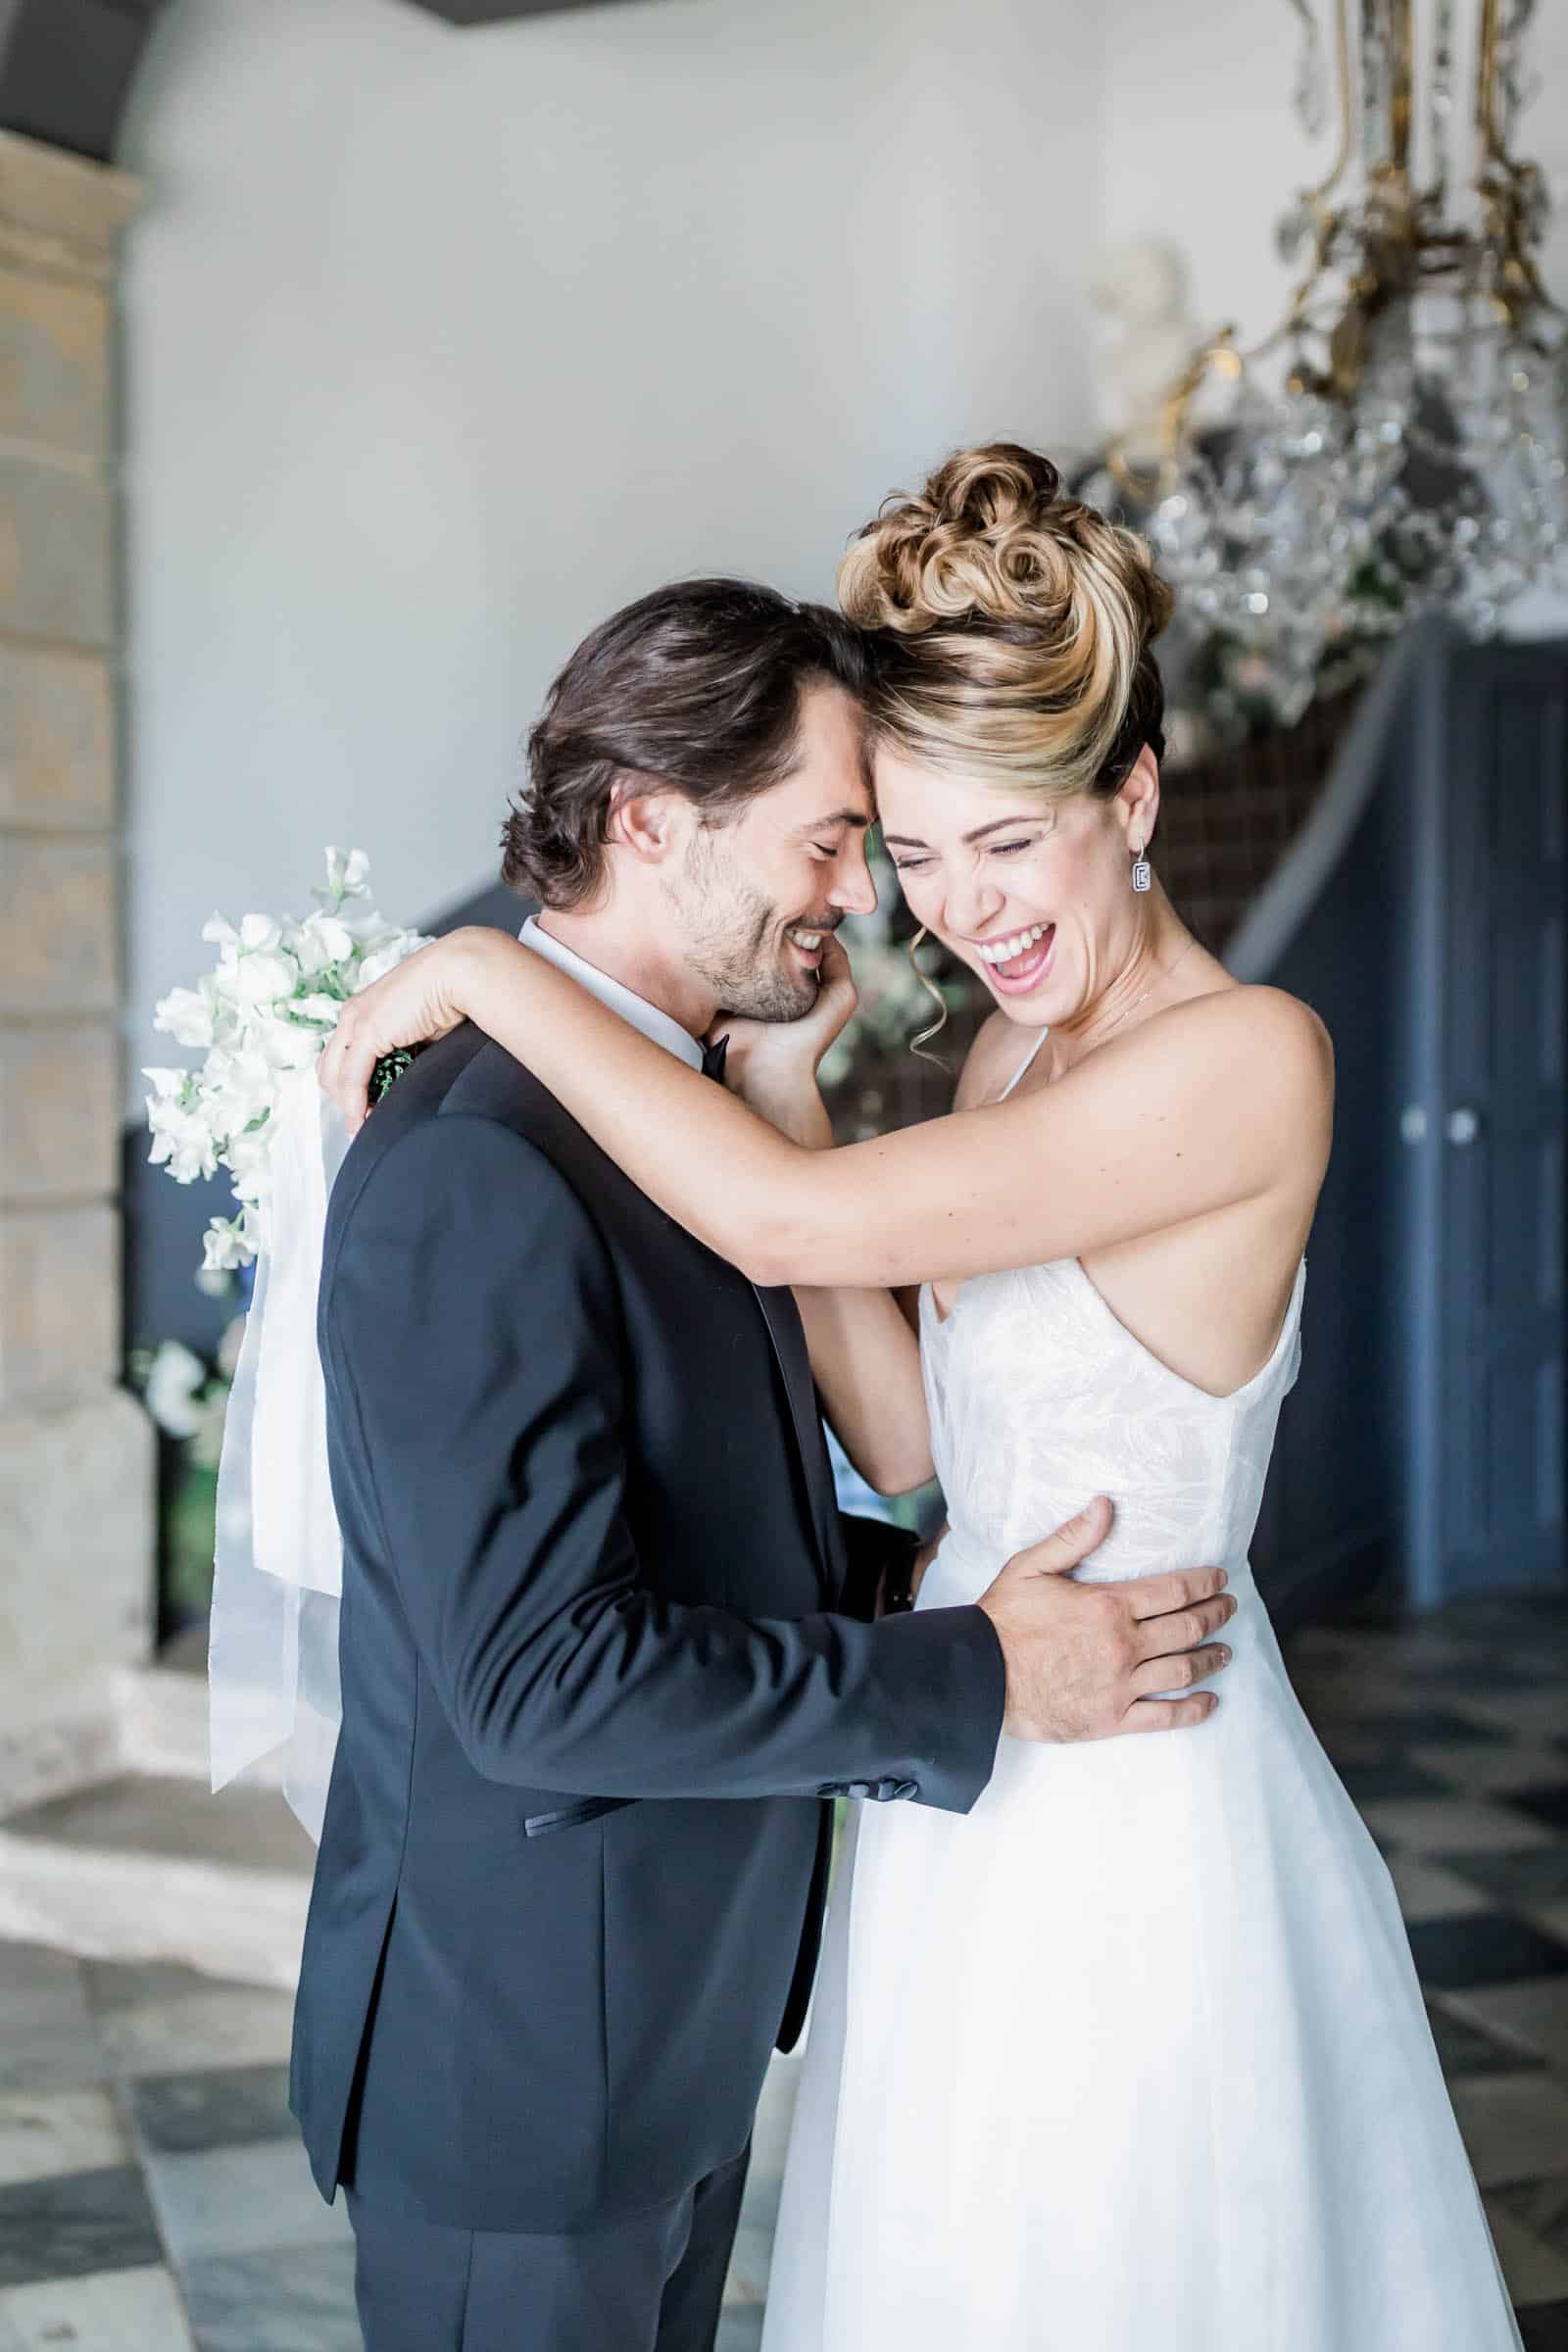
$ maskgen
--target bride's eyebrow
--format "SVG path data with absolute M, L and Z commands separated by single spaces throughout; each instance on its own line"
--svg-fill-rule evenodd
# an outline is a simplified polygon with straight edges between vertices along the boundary
M 995 832 L 1022 824 L 1026 825 L 1037 820 L 1025 813 L 1016 816 L 999 819 L 966 833 L 961 837 L 964 844 L 972 844 Z M 915 837 L 899 836 L 884 831 L 883 840 L 888 846 L 901 846 L 924 849 L 930 847 L 927 843 Z

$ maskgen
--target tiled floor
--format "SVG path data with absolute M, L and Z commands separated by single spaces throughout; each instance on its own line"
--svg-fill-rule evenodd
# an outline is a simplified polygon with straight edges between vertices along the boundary
M 283 2096 L 289 1999 L 171 1969 L 84 1963 L 38 1948 L 0 1944 L 0 2352 L 360 2352 L 351 2292 L 352 2254 L 341 2210 L 323 2208 L 311 2186 Z M 1428 1991 L 1433 2024 L 1531 2352 L 1568 2352 L 1568 1609 L 1495 1603 L 1471 1605 L 1407 1628 L 1368 1621 L 1300 1636 L 1291 1653 L 1298 1689 L 1392 1864 Z M 769 2082 L 718 2352 L 756 2352 L 794 2078 L 783 2064 Z

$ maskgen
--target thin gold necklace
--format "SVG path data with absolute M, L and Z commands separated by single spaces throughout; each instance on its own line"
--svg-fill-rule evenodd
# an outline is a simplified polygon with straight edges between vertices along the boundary
M 1094 1052 L 1135 1011 L 1140 1007 L 1162 982 L 1172 976 L 1186 956 L 1198 942 L 1193 936 L 1168 970 L 1161 972 L 1139 997 L 1118 1015 L 1102 1038 L 1095 1041 L 1088 1051 Z M 989 1098 L 974 1107 L 996 1106 L 1013 1092 L 1025 1074 L 1049 1032 L 1045 1031 L 1022 1064 L 1017 1068 L 1000 1095 Z
M 1120 1013 L 1091 1051 L 1103 1044 L 1114 1031 L 1154 993 L 1155 989 L 1174 974 L 1187 955 L 1197 943 L 1196 937 L 1191 937 L 1169 969 L 1157 973 L 1154 981 Z

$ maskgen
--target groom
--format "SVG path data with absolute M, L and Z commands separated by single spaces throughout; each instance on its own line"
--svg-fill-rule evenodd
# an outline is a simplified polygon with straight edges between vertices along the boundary
M 789 1292 L 762 1293 L 665 1218 L 505 1052 L 465 1027 L 423 1055 L 360 1132 L 332 1197 L 319 1307 L 334 1497 L 343 1532 L 342 1728 L 306 1935 L 291 2090 L 322 2194 L 347 2187 L 367 2352 L 707 2352 L 713 2339 L 758 2094 L 771 2048 L 795 2042 L 812 1983 L 836 1795 L 967 1811 L 987 1785 L 1000 1737 L 1094 1738 L 1122 1723 L 1138 1664 L 1208 1641 L 1231 1611 L 1210 1572 L 1090 1591 L 1059 1575 L 1103 1539 L 1106 1509 L 1011 1562 L 976 1607 L 908 1611 L 909 1539 L 838 1517 L 800 1324 Z M 564 667 L 530 741 L 531 795 L 506 827 L 506 875 L 544 903 L 523 937 L 647 1034 L 695 1065 L 714 1012 L 788 1021 L 811 1007 L 817 936 L 871 906 L 858 637 L 834 615 L 736 582 L 663 588 L 597 629 Z M 1198 1721 L 1213 1701 L 1188 1698 L 1173 1720 Z

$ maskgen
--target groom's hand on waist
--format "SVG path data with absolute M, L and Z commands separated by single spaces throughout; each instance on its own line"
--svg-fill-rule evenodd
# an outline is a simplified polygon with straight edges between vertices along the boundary
M 1219 1703 L 1214 1693 L 1192 1689 L 1227 1666 L 1232 1652 L 1213 1639 L 1236 1612 L 1223 1569 L 1199 1569 L 1114 1583 L 1076 1583 L 1066 1573 L 1099 1548 L 1110 1529 L 1111 1505 L 1100 1496 L 1084 1512 L 1042 1542 L 1010 1558 L 978 1603 L 998 1632 L 1006 1671 L 1004 1731 L 1036 1741 L 1074 1741 L 1200 1725 Z

